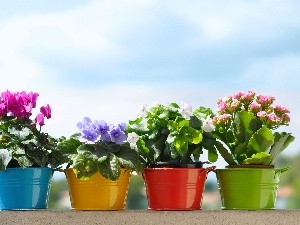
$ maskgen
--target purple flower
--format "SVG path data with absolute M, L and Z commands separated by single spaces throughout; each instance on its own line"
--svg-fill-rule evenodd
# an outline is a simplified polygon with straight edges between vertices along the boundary
M 80 138 L 78 139 L 81 141 L 89 143 L 93 143 L 97 141 L 98 137 L 98 135 L 96 131 L 92 129 L 84 129 L 86 130 L 82 130 L 82 134 Z
M 111 140 L 111 141 L 116 143 L 117 144 L 123 144 L 123 143 L 127 138 L 126 134 L 125 133 L 120 127 L 121 126 L 114 126 L 111 130 L 110 134 Z
M 121 130 L 121 131 L 125 133 L 126 123 L 120 123 L 122 124 L 118 124 L 118 126 Z
M 78 122 L 77 124 L 77 128 L 81 131 L 85 129 L 90 127 L 92 123 L 91 119 L 88 117 L 84 117 L 82 122 Z
M 99 120 L 101 121 L 95 121 L 94 124 L 96 131 L 100 136 L 100 139 L 106 141 L 111 141 L 111 140 L 109 132 L 109 125 L 103 120 Z

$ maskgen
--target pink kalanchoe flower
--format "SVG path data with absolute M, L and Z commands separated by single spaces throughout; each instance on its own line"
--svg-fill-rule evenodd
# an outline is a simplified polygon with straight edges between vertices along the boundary
M 218 109 L 219 113 L 224 113 L 226 110 L 228 106 L 227 107 L 227 102 L 222 99 L 219 99 L 217 103 L 218 103 Z
M 256 94 L 254 91 L 249 91 L 245 93 L 241 96 L 240 100 L 244 103 L 247 104 L 249 104 L 253 101 Z
M 255 103 L 257 102 L 252 102 L 249 106 L 249 111 L 255 114 L 256 114 L 261 110 L 262 110 L 261 104 Z
M 230 105 L 229 107 L 228 105 L 228 108 L 229 112 L 233 112 L 238 110 L 239 108 L 240 110 L 241 102 L 236 99 L 233 99 Z
M 271 124 L 272 125 L 276 125 L 274 126 L 280 125 L 281 121 L 281 120 L 275 113 L 271 113 L 267 115 L 267 123 Z
M 257 116 L 262 119 L 262 118 L 266 118 L 267 117 L 267 113 L 265 111 L 261 111 L 257 113 Z
M 274 107 L 274 111 L 278 113 L 279 114 L 281 114 L 290 113 L 290 112 L 289 108 L 279 105 L 276 105 L 275 109 Z
M 243 96 L 243 92 L 240 91 L 235 94 L 233 96 L 234 99 L 241 100 L 239 99 Z
M 276 100 L 275 97 L 271 96 L 268 96 L 258 95 L 256 100 L 257 102 L 257 103 L 261 104 L 263 108 L 269 107 L 272 103 L 273 105 L 273 102 Z
M 288 125 L 290 121 L 290 118 L 288 114 L 284 114 L 283 117 L 282 122 L 284 123 L 282 124 Z
M 40 108 L 40 112 L 48 119 L 52 118 L 51 117 L 51 108 L 49 104 L 45 105 L 47 106 L 43 106 Z
M 224 124 L 231 121 L 232 117 L 232 115 L 228 114 L 222 114 L 224 115 L 219 115 L 214 117 L 213 120 L 213 124 L 216 125 L 220 124 Z
M 37 115 L 36 118 L 37 124 L 39 124 L 41 126 L 45 125 L 44 124 L 44 115 L 41 113 Z

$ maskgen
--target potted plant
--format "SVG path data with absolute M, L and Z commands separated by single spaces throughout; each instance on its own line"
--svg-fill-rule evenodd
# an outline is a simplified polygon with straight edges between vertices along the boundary
M 56 151 L 56 139 L 41 131 L 41 128 L 44 124 L 44 118 L 51 119 L 51 108 L 48 104 L 40 108 L 40 113 L 33 119 L 30 118 L 33 110 L 36 106 L 37 99 L 39 95 L 38 93 L 14 92 L 7 91 L 1 93 L 0 100 L 0 192 L 0 210 L 5 209 L 42 209 L 48 207 L 48 198 L 50 183 L 54 169 L 61 164 L 61 157 L 60 153 Z
M 223 209 L 274 209 L 280 174 L 287 169 L 280 169 L 274 168 L 276 158 L 295 138 L 289 133 L 276 131 L 280 126 L 289 125 L 290 119 L 289 114 L 289 109 L 280 105 L 274 105 L 275 97 L 271 96 L 259 95 L 252 91 L 244 92 L 240 92 L 217 101 L 218 105 L 218 114 L 213 117 L 213 122 L 215 126 L 213 133 L 217 140 L 215 144 L 216 148 L 220 154 L 228 164 L 226 168 L 216 170 L 220 191 Z
M 199 161 L 204 148 L 208 150 L 208 158 L 213 163 L 216 159 L 217 153 L 214 147 L 215 140 L 210 132 L 214 129 L 210 115 L 212 114 L 211 110 L 201 107 L 193 112 L 191 105 L 183 103 L 181 108 L 177 103 L 172 103 L 164 105 L 155 103 L 148 111 L 146 105 L 143 106 L 138 116 L 135 120 L 130 120 L 127 127 L 128 137 L 131 147 L 136 149 L 141 157 L 144 165 L 143 176 L 146 188 L 149 209 L 158 210 L 193 210 L 200 209 L 205 180 L 207 176 L 207 172 L 214 169 L 215 167 L 203 168 L 203 162 Z
M 65 172 L 68 182 L 72 208 L 78 210 L 120 210 L 124 208 L 125 204 L 131 171 L 135 171 L 139 172 L 141 169 L 141 165 L 137 151 L 130 148 L 125 130 L 126 124 L 109 124 L 102 120 L 93 122 L 89 117 L 85 117 L 82 122 L 77 123 L 79 133 L 73 135 L 67 139 L 63 137 L 59 141 L 57 149 L 67 158 Z

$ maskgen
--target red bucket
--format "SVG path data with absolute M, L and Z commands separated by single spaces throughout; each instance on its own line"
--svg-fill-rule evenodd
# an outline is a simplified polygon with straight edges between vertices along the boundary
M 215 166 L 207 168 L 146 168 L 143 173 L 143 177 L 145 181 L 145 184 L 148 202 L 148 209 L 157 210 L 197 210 L 201 209 L 201 206 L 204 188 L 208 172 L 209 172 L 215 169 Z

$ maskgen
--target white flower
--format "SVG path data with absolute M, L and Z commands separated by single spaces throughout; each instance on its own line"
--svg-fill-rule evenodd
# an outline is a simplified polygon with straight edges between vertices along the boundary
M 142 117 L 146 116 L 147 112 L 147 109 L 146 109 L 148 105 L 147 104 L 143 104 L 139 110 L 137 115 L 138 117 Z
M 127 141 L 130 143 L 130 148 L 133 149 L 136 147 L 136 143 L 139 139 L 138 133 L 137 135 L 135 132 L 131 132 L 133 133 L 128 133 Z
M 215 128 L 214 124 L 213 123 L 213 119 L 209 117 L 211 116 L 206 116 L 208 117 L 204 120 L 203 119 L 203 124 L 201 128 L 206 132 L 210 132 L 214 130 Z
M 192 106 L 189 104 L 182 102 L 182 105 L 180 109 L 179 110 L 179 111 L 184 118 L 186 119 L 190 119 L 190 117 L 192 113 Z
M 0 160 L 2 161 L 2 165 L 1 168 L 2 166 L 5 167 L 1 169 L 6 169 L 6 168 L 8 164 L 12 158 L 12 153 L 10 152 L 6 149 L 0 149 Z

